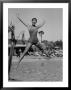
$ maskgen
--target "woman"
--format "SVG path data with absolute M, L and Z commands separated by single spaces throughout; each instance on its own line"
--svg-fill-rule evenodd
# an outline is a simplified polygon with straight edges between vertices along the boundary
M 23 58 L 28 51 L 30 47 L 34 44 L 35 45 L 41 49 L 46 53 L 45 50 L 45 48 L 44 48 L 39 44 L 37 36 L 38 30 L 40 28 L 46 23 L 44 22 L 41 24 L 36 26 L 37 22 L 37 19 L 36 18 L 32 18 L 32 25 L 29 25 L 24 22 L 18 17 L 17 17 L 28 29 L 30 36 L 30 37 L 28 41 L 28 43 L 19 61 L 19 64 Z

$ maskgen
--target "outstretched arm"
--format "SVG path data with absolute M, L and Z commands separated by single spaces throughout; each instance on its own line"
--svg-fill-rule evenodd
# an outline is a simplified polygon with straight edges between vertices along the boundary
M 18 17 L 17 17 L 27 28 L 28 26 L 29 25 L 24 22 Z
M 36 27 L 41 28 L 45 23 L 45 21 L 44 21 L 39 25 Z

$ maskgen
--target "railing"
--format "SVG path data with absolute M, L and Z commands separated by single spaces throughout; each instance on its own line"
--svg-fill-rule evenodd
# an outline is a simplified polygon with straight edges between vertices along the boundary
M 21 44 L 16 44 L 15 47 L 26 47 L 26 43 L 25 45 Z M 10 43 L 8 46 L 9 47 L 11 47 Z

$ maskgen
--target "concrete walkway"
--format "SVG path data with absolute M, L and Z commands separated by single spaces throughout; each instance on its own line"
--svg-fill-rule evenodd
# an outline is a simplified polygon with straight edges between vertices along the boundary
M 53 58 L 49 59 L 49 58 L 38 56 L 25 56 L 20 64 L 18 68 L 16 68 L 18 60 L 20 60 L 16 57 L 13 57 L 13 60 L 11 70 L 10 76 L 13 80 L 14 79 L 21 81 L 62 81 L 62 58 L 55 58 L 57 57 Z

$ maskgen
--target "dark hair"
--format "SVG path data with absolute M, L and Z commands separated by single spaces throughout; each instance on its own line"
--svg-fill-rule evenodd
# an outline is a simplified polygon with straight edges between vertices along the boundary
M 37 23 L 37 19 L 36 18 L 32 18 L 32 22 L 34 20 L 36 20 Z

